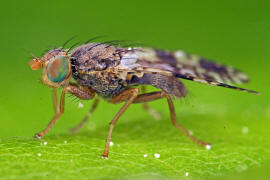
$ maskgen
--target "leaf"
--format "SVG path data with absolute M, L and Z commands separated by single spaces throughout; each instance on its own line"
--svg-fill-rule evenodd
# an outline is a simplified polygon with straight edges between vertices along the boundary
M 176 102 L 178 120 L 187 128 L 193 131 L 194 135 L 201 139 L 208 141 L 212 143 L 212 148 L 208 150 L 194 143 L 175 128 L 170 123 L 168 111 L 160 109 L 167 104 L 161 100 L 158 102 L 150 104 L 163 113 L 163 117 L 160 121 L 155 120 L 146 113 L 141 110 L 139 104 L 129 110 L 121 119 L 114 130 L 112 138 L 113 145 L 110 150 L 110 156 L 108 160 L 102 159 L 100 155 L 102 154 L 107 134 L 108 126 L 103 120 L 102 125 L 97 121 L 101 121 L 101 115 L 91 119 L 86 128 L 79 133 L 75 135 L 52 133 L 41 140 L 35 140 L 31 138 L 21 137 L 16 137 L 2 138 L 0 142 L 0 157 L 1 169 L 0 177 L 3 179 L 59 179 L 64 177 L 67 179 L 98 179 L 124 177 L 146 177 L 150 176 L 159 177 L 184 177 L 188 171 L 189 177 L 207 179 L 210 177 L 222 176 L 228 172 L 244 172 L 253 167 L 259 167 L 270 157 L 269 140 L 269 133 L 267 128 L 270 124 L 266 119 L 265 114 L 258 114 L 258 111 L 265 111 L 261 108 L 249 107 L 248 111 L 235 114 L 226 112 L 229 107 L 219 104 L 207 104 L 192 108 L 183 105 L 184 102 Z M 242 122 L 247 116 L 247 112 L 249 113 L 248 118 L 254 121 Z M 110 104 L 101 104 L 109 111 Z M 160 154 L 160 159 L 154 156 L 155 153 Z M 134 110 L 139 113 L 134 114 Z

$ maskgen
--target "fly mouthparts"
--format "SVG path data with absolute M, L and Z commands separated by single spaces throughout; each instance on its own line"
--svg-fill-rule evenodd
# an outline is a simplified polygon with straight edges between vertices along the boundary
M 34 59 L 29 62 L 29 66 L 30 66 L 32 70 L 37 70 L 41 67 L 43 63 L 39 58 L 36 58 Z

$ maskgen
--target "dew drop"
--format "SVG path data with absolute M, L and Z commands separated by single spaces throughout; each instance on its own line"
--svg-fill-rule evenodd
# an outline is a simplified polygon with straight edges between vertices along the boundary
M 160 158 L 160 154 L 156 153 L 154 154 L 155 158 Z

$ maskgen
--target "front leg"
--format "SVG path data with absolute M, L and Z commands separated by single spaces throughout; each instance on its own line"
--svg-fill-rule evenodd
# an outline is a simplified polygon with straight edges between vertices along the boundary
M 53 101 L 55 108 L 55 115 L 53 118 L 44 130 L 40 132 L 35 135 L 36 138 L 40 138 L 49 132 L 49 131 L 60 117 L 64 112 L 65 95 L 67 91 L 68 92 L 76 96 L 81 99 L 87 100 L 88 99 L 92 99 L 95 95 L 95 93 L 87 88 L 83 88 L 75 85 L 68 85 L 64 87 L 62 92 L 61 95 L 60 102 L 58 105 L 56 99 L 55 90 L 53 90 Z
M 80 99 L 85 100 L 93 99 L 95 95 L 95 92 L 92 90 L 88 88 L 79 86 L 75 84 L 71 84 L 73 85 L 68 85 L 66 88 L 67 92 L 68 92 L 77 97 Z
M 56 113 L 60 111 L 59 109 L 57 97 L 57 88 L 52 88 L 52 97 L 55 114 Z

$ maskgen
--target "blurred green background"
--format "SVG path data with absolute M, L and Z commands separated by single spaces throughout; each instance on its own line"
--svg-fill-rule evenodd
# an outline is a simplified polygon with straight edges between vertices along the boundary
M 158 177 L 185 178 L 185 172 L 189 172 L 189 178 L 200 179 L 235 178 L 269 177 L 270 141 L 269 66 L 270 22 L 269 1 L 210 1 L 148 1 L 144 0 L 128 1 L 82 1 L 28 1 L 10 0 L 1 2 L 0 12 L 1 24 L 0 32 L 1 66 L 0 76 L 1 80 L 0 99 L 0 179 L 44 179 L 48 178 L 57 179 L 63 178 L 72 179 L 76 178 L 87 179 L 125 177 Z M 187 128 L 193 131 L 196 136 L 212 143 L 213 147 L 211 151 L 207 151 L 192 142 L 171 126 L 166 101 L 161 100 L 149 104 L 163 114 L 163 118 L 158 122 L 142 110 L 141 105 L 133 105 L 123 116 L 115 128 L 112 139 L 115 144 L 111 151 L 111 157 L 107 162 L 99 158 L 104 146 L 109 122 L 121 105 L 112 105 L 103 101 L 85 128 L 76 135 L 69 135 L 67 130 L 79 122 L 86 113 L 91 102 L 83 102 L 84 108 L 78 110 L 78 103 L 67 97 L 65 113 L 47 136 L 41 142 L 32 140 L 33 135 L 45 127 L 53 115 L 51 96 L 51 90 L 40 83 L 41 71 L 34 72 L 29 68 L 30 52 L 39 57 L 46 49 L 61 45 L 68 39 L 75 35 L 79 36 L 72 42 L 83 41 L 99 35 L 106 35 L 108 40 L 118 39 L 139 41 L 157 48 L 172 50 L 180 49 L 232 65 L 248 73 L 251 78 L 251 83 L 241 86 L 262 92 L 261 96 L 253 95 L 216 87 L 211 87 L 191 82 L 184 81 L 191 93 L 187 98 L 175 101 L 178 119 Z M 153 158 L 153 153 L 161 153 L 160 159 Z M 46 147 L 39 144 L 45 141 L 49 143 Z M 248 129 L 248 133 L 242 133 L 242 129 Z M 144 158 L 143 154 L 148 154 L 148 158 Z M 42 156 L 36 156 L 40 152 Z

